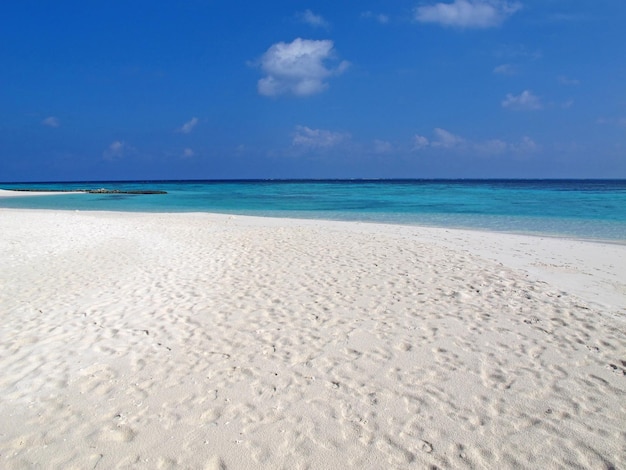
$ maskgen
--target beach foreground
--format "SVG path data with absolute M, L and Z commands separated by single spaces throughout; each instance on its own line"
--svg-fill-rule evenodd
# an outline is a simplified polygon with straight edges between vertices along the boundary
M 626 468 L 626 246 L 559 239 L 402 226 L 239 217 L 209 214 L 134 214 L 0 209 L 0 468 L 286 468 Z

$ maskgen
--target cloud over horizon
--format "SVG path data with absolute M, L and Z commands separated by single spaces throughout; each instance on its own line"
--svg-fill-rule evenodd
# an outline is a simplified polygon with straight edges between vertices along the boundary
M 335 146 L 350 139 L 350 135 L 346 133 L 335 132 L 322 129 L 313 129 L 306 126 L 299 125 L 296 126 L 292 141 L 292 146 L 310 149 L 327 149 Z
M 464 145 L 465 139 L 446 130 L 441 128 L 435 128 L 433 131 L 435 138 L 431 140 L 424 136 L 420 135 L 415 135 L 413 140 L 414 140 L 413 150 L 420 150 L 427 147 L 450 149 Z
M 192 117 L 189 121 L 183 124 L 178 130 L 178 132 L 182 133 L 187 134 L 191 133 L 198 123 L 199 122 L 198 118 L 194 117 Z
M 521 4 L 517 2 L 511 2 L 503 0 L 454 0 L 454 3 L 437 3 L 433 5 L 428 5 L 420 6 L 415 8 L 415 20 L 424 23 L 433 23 L 445 26 L 463 28 L 471 28 L 482 29 L 500 26 L 504 21 L 522 8 Z
M 395 150 L 394 146 L 391 142 L 383 140 L 377 139 L 376 138 L 373 142 L 373 149 L 374 153 L 379 154 L 388 154 L 394 151 Z
M 283 94 L 292 94 L 298 96 L 305 96 L 323 92 L 328 86 L 327 79 L 332 76 L 342 74 L 350 64 L 346 61 L 342 61 L 334 68 L 329 68 L 324 64 L 335 57 L 333 40 L 310 40 L 298 38 L 290 43 L 280 42 L 273 45 L 264 53 L 260 61 L 260 66 L 266 76 L 258 81 L 258 93 L 265 96 L 277 96 Z
M 126 152 L 129 148 L 126 143 L 122 141 L 116 140 L 110 144 L 108 148 L 103 152 L 103 157 L 105 160 L 112 161 L 119 159 L 125 156 Z
M 515 75 L 517 72 L 516 67 L 510 64 L 502 64 L 493 68 L 493 73 L 501 75 Z
M 417 134 L 413 137 L 413 151 L 418 151 L 430 148 L 448 150 L 454 150 L 474 153 L 480 156 L 492 156 L 501 155 L 506 153 L 517 154 L 527 154 L 537 151 L 540 147 L 529 136 L 523 136 L 521 140 L 517 142 L 509 142 L 499 139 L 491 139 L 483 141 L 472 141 L 441 128 L 435 128 L 433 131 L 434 137 L 431 141 L 425 136 Z
M 309 8 L 303 12 L 297 14 L 297 16 L 302 22 L 314 27 L 329 28 L 330 24 L 320 15 L 314 14 Z
M 385 24 L 389 23 L 389 16 L 385 14 L 379 13 L 375 13 L 369 10 L 362 13 L 361 12 L 361 17 L 364 18 L 373 19 L 381 24 Z
M 502 107 L 514 110 L 538 110 L 543 108 L 543 105 L 540 99 L 529 90 L 524 90 L 520 95 L 507 94 L 505 99 L 501 103 Z
M 52 128 L 56 128 L 60 127 L 60 121 L 57 117 L 53 116 L 51 116 L 42 120 L 41 124 Z

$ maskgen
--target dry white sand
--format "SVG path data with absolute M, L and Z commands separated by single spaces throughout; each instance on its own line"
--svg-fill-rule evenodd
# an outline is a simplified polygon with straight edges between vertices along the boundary
M 0 198 L 7 197 L 15 197 L 38 196 L 56 195 L 63 194 L 69 194 L 73 192 L 69 191 L 58 191 L 54 192 L 50 191 L 28 191 L 6 190 L 0 189 Z
M 207 468 L 212 469 L 385 468 L 626 468 L 626 246 L 524 236 L 398 226 L 235 217 L 206 214 L 129 214 L 0 209 L 0 468 Z

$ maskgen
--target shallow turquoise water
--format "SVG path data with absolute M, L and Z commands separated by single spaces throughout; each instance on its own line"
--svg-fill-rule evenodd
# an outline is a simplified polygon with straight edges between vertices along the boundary
M 346 180 L 308 181 L 188 181 L 0 184 L 1 189 L 37 188 L 42 189 L 98 189 L 140 190 L 151 189 L 168 191 L 167 195 L 123 195 L 81 194 L 10 198 L 0 198 L 0 207 L 155 212 L 215 212 L 252 215 L 360 221 L 441 226 L 578 237 L 626 242 L 626 180 L 372 180 Z

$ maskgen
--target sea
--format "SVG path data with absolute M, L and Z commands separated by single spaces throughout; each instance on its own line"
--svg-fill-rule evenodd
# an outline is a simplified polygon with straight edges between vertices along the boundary
M 0 189 L 74 190 L 164 191 L 168 194 L 92 194 L 82 193 L 0 198 L 0 208 L 55 209 L 90 211 L 177 212 L 205 212 L 259 216 L 316 219 L 430 226 L 566 237 L 626 243 L 626 180 L 404 180 L 243 180 L 48 182 L 44 183 L 0 183 Z

